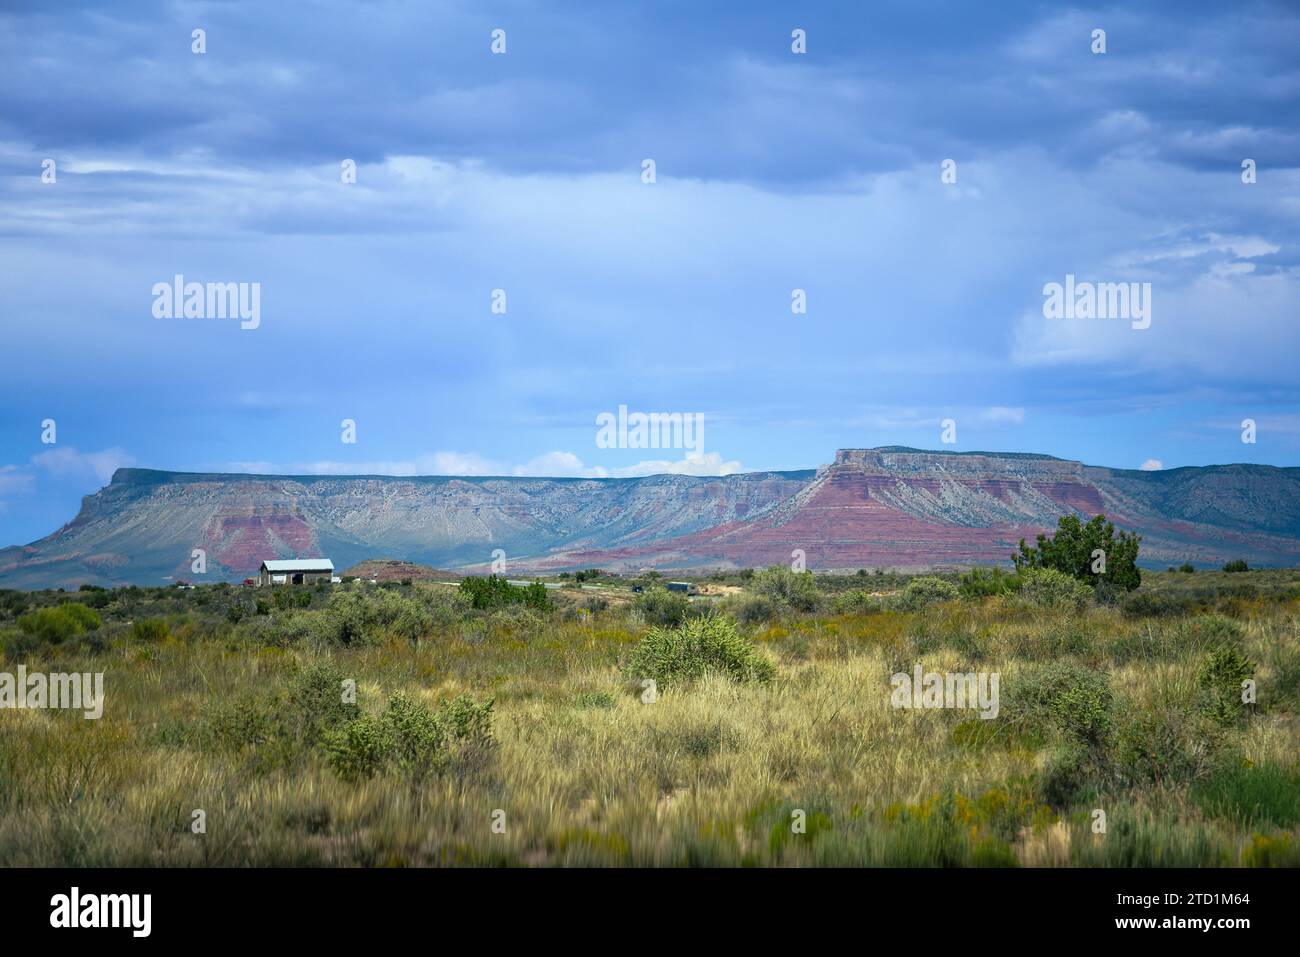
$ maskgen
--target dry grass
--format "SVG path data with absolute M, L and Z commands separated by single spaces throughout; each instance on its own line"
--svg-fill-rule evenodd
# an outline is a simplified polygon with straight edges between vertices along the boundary
M 999 672 L 1005 716 L 1024 677 L 1049 662 L 1067 660 L 1109 675 L 1117 725 L 1139 716 L 1166 716 L 1182 730 L 1195 729 L 1195 674 L 1202 650 L 1178 636 L 1187 619 L 1128 621 L 1106 608 L 1068 619 L 993 599 L 977 603 L 953 602 L 917 614 L 795 615 L 751 630 L 757 646 L 779 665 L 773 683 L 737 685 L 715 675 L 646 704 L 621 669 L 644 628 L 620 608 L 569 621 L 560 613 L 512 622 L 479 615 L 412 641 L 389 638 L 361 648 L 264 648 L 204 637 L 145 646 L 118 640 L 98 654 L 54 648 L 28 668 L 106 672 L 107 706 L 99 722 L 59 712 L 0 711 L 0 865 L 937 865 L 1227 865 L 1300 862 L 1298 821 L 1206 812 L 1191 797 L 1196 783 L 1222 766 L 1294 768 L 1300 742 L 1293 678 L 1300 653 L 1300 623 L 1293 600 L 1261 603 L 1242 616 L 1244 650 L 1258 665 L 1260 704 L 1239 726 L 1215 731 L 1213 758 L 1198 770 L 1133 787 L 1100 773 L 1065 806 L 1051 806 L 1041 785 L 1057 741 L 999 723 L 996 735 L 969 735 L 973 712 L 893 710 L 888 676 L 919 662 L 926 670 Z M 331 771 L 319 748 L 306 747 L 277 763 L 259 760 L 259 747 L 215 748 L 204 741 L 215 708 L 257 702 L 321 659 L 357 681 L 359 705 L 377 712 L 393 692 L 404 688 L 430 704 L 464 693 L 495 698 L 495 751 L 487 763 L 413 783 L 392 773 L 348 784 Z M 1106 811 L 1107 833 L 1092 833 L 1092 810 Z M 206 812 L 206 834 L 191 833 L 193 810 Z M 791 830 L 802 810 L 804 831 Z

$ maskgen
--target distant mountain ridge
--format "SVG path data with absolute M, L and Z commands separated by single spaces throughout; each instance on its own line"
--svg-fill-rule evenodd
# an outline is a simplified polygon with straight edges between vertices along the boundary
M 265 558 L 326 556 L 339 568 L 382 556 L 449 569 L 487 571 L 496 549 L 504 551 L 511 573 L 597 566 L 618 570 L 741 567 L 790 562 L 798 549 L 814 571 L 886 567 L 909 569 L 1005 561 L 1019 540 L 1053 528 L 1060 513 L 1105 514 L 1119 526 L 1143 535 L 1143 563 L 1216 565 L 1234 557 L 1265 565 L 1300 564 L 1300 469 L 1253 465 L 1204 466 L 1155 471 L 1111 469 L 1033 453 L 930 451 L 893 446 L 839 450 L 831 464 L 815 470 L 742 473 L 717 477 L 665 475 L 620 479 L 487 477 L 285 476 L 119 469 L 108 486 L 87 497 L 73 522 L 32 544 L 0 549 L 0 587 L 30 588 L 188 580 L 237 580 L 250 575 Z M 206 556 L 206 575 L 191 572 L 192 550 Z

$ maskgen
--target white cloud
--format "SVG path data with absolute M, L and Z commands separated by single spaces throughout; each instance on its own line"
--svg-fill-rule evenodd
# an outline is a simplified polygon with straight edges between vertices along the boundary
M 719 452 L 687 456 L 680 460 L 648 460 L 621 467 L 587 466 L 574 452 L 552 451 L 514 465 L 493 460 L 472 452 L 440 451 L 421 455 L 405 460 L 380 460 L 352 462 L 331 460 L 278 464 L 265 461 L 240 461 L 226 464 L 223 469 L 242 473 L 273 474 L 432 476 L 483 476 L 617 478 L 667 474 L 702 476 L 730 475 L 743 470 L 740 461 L 723 459 Z
M 136 460 L 122 448 L 114 447 L 95 452 L 82 453 L 74 447 L 64 446 L 32 456 L 32 464 L 59 478 L 93 478 L 102 483 L 107 483 L 118 468 L 134 465 Z
M 718 452 L 692 456 L 677 461 L 659 460 L 644 461 L 633 466 L 622 468 L 612 469 L 610 473 L 612 477 L 632 477 L 666 473 L 699 476 L 714 476 L 734 474 L 743 470 L 740 461 L 724 461 Z
M 1023 424 L 1025 419 L 1025 411 L 1023 407 L 1005 407 L 996 406 L 982 409 L 978 417 L 987 422 L 994 423 Z
M 1163 470 L 1163 465 L 1160 459 L 1149 458 L 1140 465 L 1140 470 L 1147 471 Z
M 1293 356 L 1300 352 L 1300 325 L 1295 322 L 1295 303 L 1300 300 L 1300 270 L 1257 272 L 1247 264 L 1219 261 L 1206 263 L 1197 277 L 1165 276 L 1152 281 L 1149 328 L 1136 330 L 1128 320 L 1045 319 L 1040 301 L 1022 313 L 1014 338 L 1012 360 L 1023 367 L 1057 366 L 1066 363 L 1103 363 L 1132 369 L 1179 370 L 1215 376 L 1243 376 L 1255 379 L 1284 379 Z M 1136 281 L 1136 276 L 1114 275 L 1096 281 Z
M 22 470 L 16 465 L 0 466 L 0 495 L 24 491 L 29 488 L 33 480 L 33 476 L 29 473 Z
M 866 428 L 883 432 L 933 427 L 937 432 L 942 420 L 950 417 L 955 419 L 960 426 L 963 422 L 971 422 L 985 426 L 1020 425 L 1024 423 L 1026 413 L 1023 407 L 996 406 L 978 407 L 936 407 L 924 408 L 899 406 L 895 407 L 876 406 L 871 408 L 861 417 L 850 420 L 847 424 L 854 428 Z
M 0 512 L 5 511 L 11 503 L 7 500 L 11 497 L 28 492 L 32 486 L 34 479 L 31 473 L 15 465 L 0 466 Z

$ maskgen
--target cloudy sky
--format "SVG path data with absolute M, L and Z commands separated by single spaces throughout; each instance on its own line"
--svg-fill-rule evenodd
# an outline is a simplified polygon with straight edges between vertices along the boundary
M 11 3 L 0 17 L 0 544 L 24 543 L 56 529 L 121 465 L 204 471 L 602 475 L 802 468 L 829 462 L 836 448 L 885 445 L 1040 452 L 1129 469 L 1243 461 L 1300 465 L 1300 12 L 1288 3 L 1130 3 L 1095 8 L 1033 3 L 378 2 L 368 3 Z M 1151 322 L 1045 318 L 1043 287 L 1070 274 L 1080 281 L 1151 283 Z M 704 414 L 703 451 L 599 448 L 596 416 L 619 409 Z M 185 281 L 259 283 L 260 322 L 155 317 L 153 286 Z M 1244 418 L 1257 421 L 1257 443 L 1240 441 Z M 955 420 L 956 444 L 941 443 L 943 419 Z M 793 30 L 806 30 L 806 54 L 792 52 Z M 794 289 L 805 290 L 807 313 L 791 312 Z M 1257 182 L 1243 183 L 1242 160 L 1254 159 Z M 492 312 L 493 290 L 505 290 L 506 314 Z M 356 183 L 342 183 L 344 160 L 356 162 Z M 355 443 L 343 442 L 343 419 L 355 421 Z

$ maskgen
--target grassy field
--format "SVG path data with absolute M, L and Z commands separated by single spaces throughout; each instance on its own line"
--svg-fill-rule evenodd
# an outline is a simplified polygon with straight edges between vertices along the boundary
M 991 596 L 932 594 L 895 576 L 848 576 L 793 590 L 783 576 L 738 576 L 742 591 L 691 602 L 654 590 L 639 596 L 605 577 L 602 589 L 559 589 L 534 602 L 475 609 L 459 589 L 437 584 L 349 585 L 267 591 L 224 586 L 0 595 L 0 671 L 104 672 L 106 700 L 101 720 L 59 710 L 0 710 L 0 865 L 727 866 L 1296 866 L 1300 851 L 1300 571 L 1146 573 L 1142 588 L 1117 604 L 1059 602 L 1015 591 Z M 892 708 L 890 676 L 920 664 L 925 671 L 997 673 L 1000 713 L 986 721 L 973 710 Z M 95 614 L 71 616 L 49 610 L 74 602 Z M 1255 702 L 1239 701 L 1241 680 L 1254 681 Z M 641 681 L 654 668 L 659 683 L 652 701 Z

